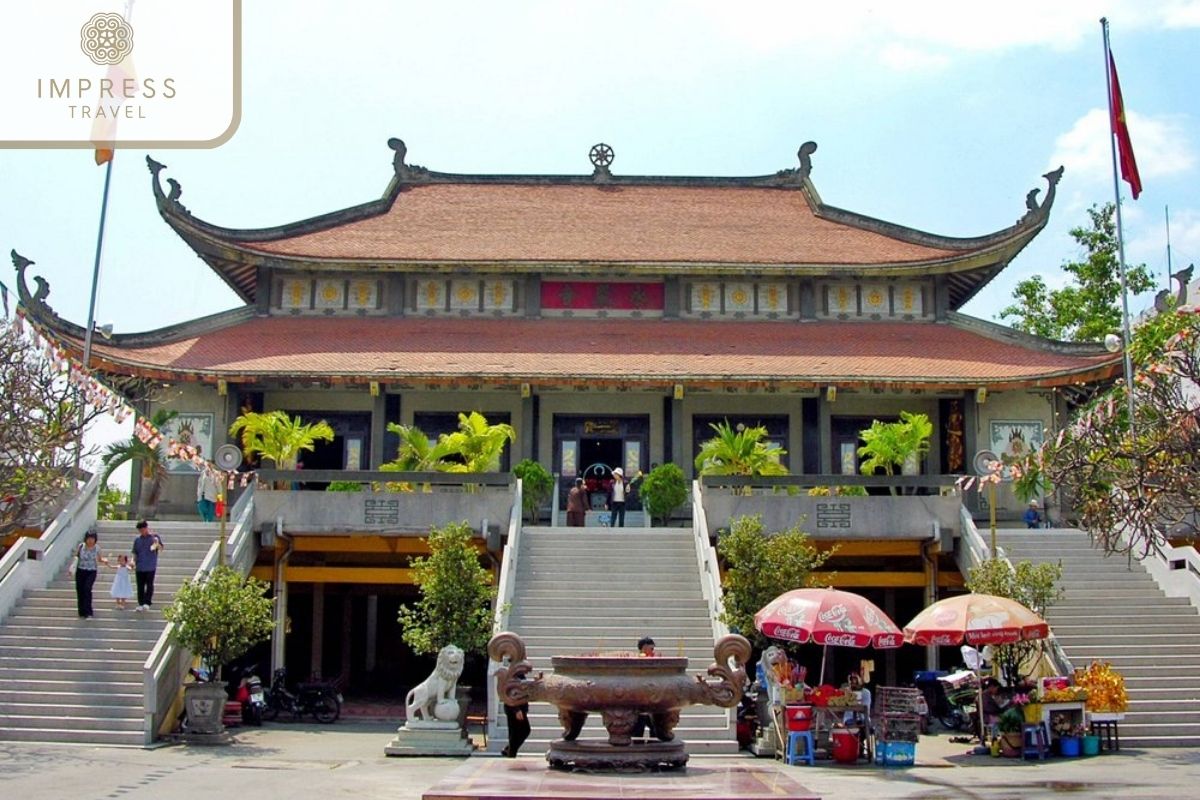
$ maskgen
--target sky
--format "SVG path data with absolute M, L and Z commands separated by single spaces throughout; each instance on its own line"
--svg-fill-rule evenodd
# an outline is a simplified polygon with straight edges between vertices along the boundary
M 242 118 L 233 139 L 214 149 L 149 151 L 183 187 L 182 202 L 201 220 L 240 229 L 285 224 L 380 197 L 391 175 L 390 136 L 407 142 L 408 162 L 444 172 L 590 174 L 589 148 L 602 141 L 615 149 L 614 174 L 759 175 L 797 166 L 796 151 L 805 140 L 817 141 L 811 177 L 824 203 L 937 234 L 975 237 L 1007 227 L 1024 213 L 1026 191 L 1044 187 L 1043 172 L 1066 166 L 1049 226 L 963 310 L 993 321 L 1019 281 L 1040 273 L 1052 288 L 1064 284 L 1061 264 L 1081 254 L 1067 231 L 1087 222 L 1086 208 L 1113 200 L 1101 18 L 1106 15 L 1144 190 L 1136 202 L 1121 183 L 1127 262 L 1145 264 L 1166 285 L 1169 215 L 1171 260 L 1176 270 L 1200 258 L 1200 65 L 1200 0 L 945 2 L 718 2 L 714 0 L 411 2 L 250 0 L 243 5 Z M 241 305 L 232 292 L 157 215 L 142 150 L 118 150 L 113 171 L 95 319 L 123 333 L 156 329 Z M 0 150 L 0 280 L 13 287 L 7 252 L 13 248 L 37 263 L 29 270 L 50 283 L 49 304 L 64 318 L 85 323 L 104 175 L 88 150 Z M 179 47 L 204 47 L 181 31 Z M 1149 296 L 1132 300 L 1134 312 L 1150 303 Z

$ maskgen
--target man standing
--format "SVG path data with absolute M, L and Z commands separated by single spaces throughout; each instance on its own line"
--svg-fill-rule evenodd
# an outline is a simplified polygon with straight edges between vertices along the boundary
M 216 503 L 219 493 L 216 479 L 207 467 L 202 467 L 198 479 L 196 492 L 197 510 L 203 522 L 216 522 Z
M 138 606 L 134 611 L 141 612 L 148 611 L 152 603 L 158 556 L 164 546 L 160 536 L 150 531 L 147 521 L 141 519 L 136 526 L 138 534 L 133 543 L 132 551 L 135 561 Z

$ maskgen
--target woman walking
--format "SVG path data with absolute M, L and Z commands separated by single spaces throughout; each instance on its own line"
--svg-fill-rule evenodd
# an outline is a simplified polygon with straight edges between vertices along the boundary
M 77 598 L 78 617 L 86 619 L 94 616 L 92 592 L 96 580 L 99 564 L 109 565 L 98 546 L 98 535 L 95 527 L 88 527 L 84 540 L 77 548 L 74 575 Z

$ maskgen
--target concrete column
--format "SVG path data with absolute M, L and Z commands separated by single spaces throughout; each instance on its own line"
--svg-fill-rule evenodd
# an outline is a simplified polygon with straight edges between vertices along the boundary
M 369 445 L 370 457 L 368 465 L 369 469 L 378 470 L 385 460 L 390 460 L 395 455 L 384 455 L 384 440 L 387 422 L 386 413 L 386 397 L 381 390 L 380 396 L 373 397 L 370 427 L 370 440 Z
M 325 584 L 316 582 L 313 586 L 312 615 L 311 657 L 310 671 L 314 675 L 323 674 L 323 663 L 322 658 L 325 603 Z
M 884 673 L 887 679 L 887 685 L 898 685 L 902 682 L 897 674 L 896 659 L 897 649 L 887 649 L 884 656 L 885 664 Z M 895 621 L 896 610 L 895 589 L 889 588 L 884 590 L 884 611 L 891 620 Z
M 377 633 L 378 611 L 378 595 L 372 594 L 366 598 L 366 626 L 365 671 L 369 673 L 375 671 L 377 660 Z

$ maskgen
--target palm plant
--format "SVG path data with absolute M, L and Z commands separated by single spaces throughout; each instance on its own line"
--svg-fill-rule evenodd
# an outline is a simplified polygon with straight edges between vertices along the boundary
M 468 414 L 458 413 L 459 427 L 457 431 L 439 438 L 439 445 L 443 444 L 461 458 L 461 463 L 453 463 L 447 471 L 474 473 L 498 471 L 501 457 L 505 446 L 516 437 L 511 425 L 504 423 L 490 424 L 482 413 L 473 411 Z
M 140 511 L 143 516 L 153 516 L 153 511 L 157 506 L 165 480 L 168 474 L 166 454 L 157 446 L 149 446 L 135 435 L 131 435 L 128 441 L 112 443 L 105 450 L 101 458 L 104 469 L 101 480 L 102 485 L 106 485 L 111 474 L 122 465 L 135 460 L 139 463 L 143 482 L 143 491 L 139 493 L 139 503 Z M 179 414 L 176 410 L 158 409 L 151 417 L 150 423 L 160 430 Z
M 247 412 L 238 417 L 228 430 L 232 436 L 240 434 L 244 452 L 248 455 L 259 455 L 272 461 L 278 469 L 294 469 L 301 451 L 313 451 L 317 441 L 333 441 L 335 432 L 324 420 L 314 423 L 302 423 L 299 416 L 292 418 L 285 411 L 276 410 L 268 412 Z
M 858 448 L 858 455 L 864 457 L 860 465 L 860 471 L 866 475 L 872 475 L 880 468 L 890 477 L 911 458 L 921 458 L 928 452 L 933 426 L 927 415 L 900 411 L 900 421 L 885 423 L 874 419 L 871 427 L 862 431 L 860 437 L 864 444 Z
M 700 475 L 780 476 L 789 474 L 787 469 L 781 462 L 781 457 L 788 452 L 775 443 L 764 441 L 768 434 L 765 426 L 748 427 L 740 426 L 736 430 L 726 421 L 709 426 L 716 432 L 716 436 L 703 442 L 695 461 L 695 467 Z

